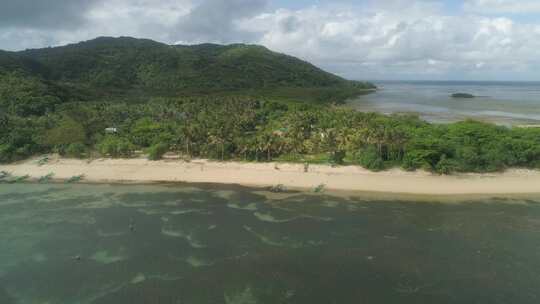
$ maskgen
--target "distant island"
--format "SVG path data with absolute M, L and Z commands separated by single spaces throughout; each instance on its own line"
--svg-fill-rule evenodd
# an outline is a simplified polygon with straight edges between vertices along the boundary
M 335 166 L 356 165 L 375 171 L 398 167 L 408 171 L 420 169 L 439 174 L 462 172 L 493 172 L 515 167 L 534 169 L 540 168 L 540 128 L 508 128 L 470 120 L 451 124 L 432 124 L 410 115 L 385 115 L 378 113 L 363 113 L 338 106 L 348 99 L 377 89 L 369 82 L 351 81 L 324 71 L 305 61 L 255 45 L 168 45 L 145 39 L 101 37 L 97 39 L 61 47 L 11 52 L 0 52 L 0 163 L 10 163 L 38 155 L 55 153 L 68 158 L 94 159 L 99 158 L 145 158 L 158 161 L 170 152 L 186 161 L 203 158 L 222 161 L 299 163 L 303 166 L 326 164 Z
M 452 98 L 456 98 L 471 99 L 476 97 L 475 95 L 467 93 L 455 93 L 451 95 Z

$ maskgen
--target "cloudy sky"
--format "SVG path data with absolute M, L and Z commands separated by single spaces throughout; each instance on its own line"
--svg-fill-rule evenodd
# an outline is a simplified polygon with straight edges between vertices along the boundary
M 0 0 L 0 49 L 13 50 L 61 45 L 102 36 L 131 36 L 151 39 L 172 44 L 191 44 L 205 42 L 228 43 L 239 42 L 261 44 L 273 50 L 301 57 L 337 74 L 354 79 L 513 80 L 540 80 L 540 0 L 15 0 Z

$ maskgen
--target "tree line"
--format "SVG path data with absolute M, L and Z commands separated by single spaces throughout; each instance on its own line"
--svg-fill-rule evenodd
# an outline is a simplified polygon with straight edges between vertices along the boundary
M 146 153 L 150 159 L 160 159 L 165 152 L 176 152 L 188 158 L 207 158 L 219 160 L 264 161 L 283 161 L 317 163 L 329 163 L 338 165 L 357 164 L 372 170 L 382 170 L 393 167 L 401 167 L 407 170 L 423 169 L 443 174 L 455 172 L 491 172 L 513 167 L 540 168 L 540 129 L 509 128 L 470 120 L 451 124 L 431 124 L 409 115 L 388 116 L 374 113 L 363 113 L 341 108 L 301 103 L 292 103 L 238 96 L 207 96 L 202 97 L 151 98 L 145 102 L 135 103 L 125 100 L 90 102 L 69 102 L 59 103 L 53 99 L 46 98 L 37 103 L 51 103 L 55 106 L 43 110 L 38 107 L 20 110 L 11 103 L 0 105 L 5 110 L 0 113 L 0 162 L 10 162 L 41 153 L 56 152 L 69 157 L 133 157 L 138 150 Z M 36 95 L 44 96 L 43 90 Z

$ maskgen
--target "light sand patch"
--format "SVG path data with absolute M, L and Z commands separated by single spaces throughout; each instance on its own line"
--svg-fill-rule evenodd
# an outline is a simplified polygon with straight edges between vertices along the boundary
M 157 275 L 149 275 L 148 274 L 147 279 L 154 279 L 164 281 L 174 281 L 178 280 L 183 279 L 183 277 L 177 276 L 173 276 L 165 274 L 159 274 Z
M 76 206 L 77 209 L 106 209 L 115 206 L 122 205 L 120 202 L 109 198 L 103 198 L 101 199 L 97 199 L 96 201 L 83 203 Z M 132 206 L 130 207 L 134 207 L 136 206 Z
M 262 196 L 266 199 L 270 201 L 278 201 L 288 199 L 292 197 L 296 196 L 300 193 L 304 193 L 299 191 L 293 192 L 295 191 L 287 192 L 274 192 L 266 190 L 262 191 L 263 190 L 259 191 L 254 191 L 251 193 Z
M 222 198 L 226 200 L 230 200 L 236 193 L 235 191 L 229 190 L 219 190 L 217 191 L 213 191 L 212 193 L 216 196 L 220 198 Z
M 248 226 L 244 226 L 244 229 L 253 235 L 263 243 L 272 246 L 279 247 L 283 247 L 295 249 L 303 248 L 304 247 L 319 246 L 323 245 L 323 242 L 317 241 L 311 241 L 303 242 L 291 239 L 289 236 L 278 238 L 274 237 L 265 235 L 257 232 L 252 228 Z
M 195 213 L 204 214 L 210 214 L 210 212 L 206 210 L 202 209 L 192 209 L 180 210 L 170 211 L 166 210 L 148 209 L 138 209 L 137 211 L 144 214 L 149 216 L 154 215 L 164 214 L 177 215 L 183 215 Z
M 117 237 L 122 236 L 127 234 L 127 232 L 107 232 L 100 230 L 97 231 L 98 236 L 106 238 Z
M 146 276 L 144 274 L 140 273 L 136 275 L 130 282 L 132 284 L 138 284 L 144 282 L 146 280 Z
M 79 303 L 93 303 L 99 299 L 104 297 L 110 294 L 113 294 L 119 291 L 124 288 L 127 284 L 126 283 L 116 284 L 111 283 L 105 286 L 100 287 L 95 294 L 90 296 L 85 299 L 81 299 Z
M 214 262 L 210 262 L 200 258 L 192 256 L 191 256 L 186 259 L 186 263 L 195 268 L 206 267 L 211 266 L 215 263 Z
M 182 238 L 186 235 L 181 231 L 177 231 L 169 229 L 162 228 L 161 233 L 167 236 L 174 237 Z
M 321 217 L 306 215 L 303 214 L 295 217 L 283 219 L 277 219 L 273 216 L 271 214 L 265 213 L 256 212 L 255 211 L 254 216 L 260 220 L 265 222 L 278 223 L 284 223 L 289 222 L 300 219 L 309 219 L 319 221 L 331 221 L 334 219 L 326 217 Z
M 333 201 L 325 201 L 320 204 L 324 207 L 333 208 L 335 208 L 339 206 L 340 204 L 339 202 Z
M 210 212 L 206 210 L 202 209 L 188 209 L 186 210 L 178 210 L 170 212 L 169 213 L 169 214 L 174 215 L 182 215 L 194 213 L 205 214 L 210 214 Z
M 268 245 L 280 247 L 285 247 L 285 244 L 282 242 L 276 241 L 271 238 L 256 232 L 254 229 L 248 226 L 244 226 L 244 229 L 253 235 L 257 238 L 262 242 Z
M 137 211 L 141 213 L 149 216 L 161 214 L 166 213 L 160 210 L 146 209 L 137 209 Z
M 285 219 L 277 219 L 270 214 L 267 214 L 256 212 L 255 211 L 254 216 L 261 221 L 275 223 L 284 223 L 292 221 L 297 219 L 300 217 L 296 217 Z
M 127 257 L 120 255 L 114 255 L 109 252 L 105 250 L 101 251 L 99 251 L 94 254 L 90 259 L 102 264 L 110 264 L 119 262 L 127 259 Z
M 174 207 L 176 207 L 182 204 L 182 202 L 180 201 L 176 201 L 178 202 L 167 202 L 163 203 L 163 206 Z
M 256 203 L 251 203 L 244 206 L 234 203 L 229 203 L 228 202 L 227 207 L 234 209 L 244 210 L 249 211 L 254 211 L 258 210 L 257 205 Z
M 347 210 L 353 212 L 358 211 L 359 209 L 359 207 L 355 205 L 351 204 L 347 204 Z M 365 209 L 367 209 L 367 207 L 362 208 Z
M 167 236 L 171 237 L 175 237 L 185 239 L 190 245 L 192 247 L 197 249 L 206 248 L 207 246 L 198 241 L 191 233 L 187 233 L 183 231 L 179 230 L 175 230 L 164 228 L 162 228 L 161 233 Z
M 334 219 L 330 217 L 325 217 L 315 216 L 303 214 L 299 216 L 301 217 L 299 218 L 311 219 L 311 220 L 327 222 L 335 220 Z

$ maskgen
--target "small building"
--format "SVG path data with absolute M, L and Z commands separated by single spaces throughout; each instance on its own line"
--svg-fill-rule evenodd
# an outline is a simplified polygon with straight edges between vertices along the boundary
M 108 134 L 114 134 L 118 133 L 118 132 L 117 128 L 111 127 L 110 128 L 106 128 L 105 131 Z

